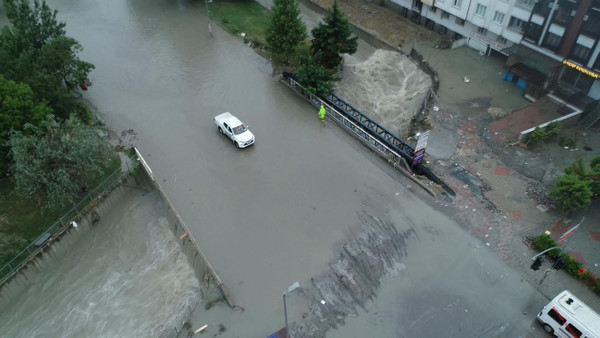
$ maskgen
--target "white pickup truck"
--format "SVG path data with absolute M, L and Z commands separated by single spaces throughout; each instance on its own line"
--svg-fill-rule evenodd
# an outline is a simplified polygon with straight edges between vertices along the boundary
M 230 138 L 236 147 L 240 148 L 244 148 L 254 144 L 255 140 L 254 136 L 242 122 L 237 118 L 228 112 L 226 112 L 219 115 L 215 116 L 214 120 L 219 132 L 222 134 L 224 134 Z

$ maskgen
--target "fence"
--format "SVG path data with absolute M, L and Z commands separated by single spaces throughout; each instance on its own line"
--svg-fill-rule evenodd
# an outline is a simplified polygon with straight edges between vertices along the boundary
M 356 137 L 364 144 L 368 146 L 377 153 L 388 160 L 394 167 L 399 169 L 404 173 L 408 173 L 410 169 L 406 163 L 406 160 L 411 160 L 414 150 L 406 143 L 391 134 L 386 130 L 369 119 L 344 102 L 344 106 L 348 109 L 340 109 L 338 101 L 343 102 L 342 100 L 334 96 L 330 95 L 327 99 L 323 99 L 309 92 L 296 81 L 291 74 L 285 73 L 281 81 L 297 92 L 308 99 L 311 104 L 316 107 L 323 105 L 327 112 L 327 117 L 333 120 Z M 431 180 L 440 186 L 454 197 L 455 192 L 435 175 L 427 168 L 420 164 L 412 168 L 416 173 L 424 175 Z M 407 176 L 420 185 L 433 195 L 436 196 L 431 187 L 425 184 L 411 175 Z M 362 119 L 367 120 L 368 123 L 364 123 Z M 375 130 L 372 126 L 378 127 Z M 333 98 L 336 100 L 329 100 Z
M 120 168 L 111 174 L 93 190 L 89 191 L 86 197 L 85 197 L 40 235 L 37 240 L 31 243 L 22 251 L 0 269 L 0 287 L 6 283 L 13 276 L 29 263 L 33 261 L 36 256 L 40 254 L 55 240 L 64 234 L 70 228 L 72 221 L 80 219 L 81 215 L 87 212 L 96 204 L 94 202 L 102 199 L 125 179 L 130 173 L 122 172 Z

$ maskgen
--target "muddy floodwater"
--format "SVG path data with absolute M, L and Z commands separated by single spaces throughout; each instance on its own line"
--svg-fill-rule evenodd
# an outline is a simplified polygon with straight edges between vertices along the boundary
M 28 269 L 10 284 L 2 290 L 0 301 L 0 337 L 159 337 L 171 334 L 176 326 L 180 327 L 193 307 L 200 301 L 200 284 L 181 250 L 166 218 L 167 210 L 157 191 L 146 192 L 136 189 L 127 188 L 125 194 L 116 200 L 109 213 L 91 228 L 78 228 L 70 231 L 83 231 L 74 242 L 68 239 L 54 244 L 49 253 L 37 260 L 35 266 Z

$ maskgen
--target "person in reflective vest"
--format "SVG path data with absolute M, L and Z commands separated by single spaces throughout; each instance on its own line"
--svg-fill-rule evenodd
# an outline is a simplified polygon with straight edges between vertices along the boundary
M 321 121 L 324 122 L 325 120 L 326 111 L 323 105 L 321 105 L 319 111 L 319 113 L 318 114 Z

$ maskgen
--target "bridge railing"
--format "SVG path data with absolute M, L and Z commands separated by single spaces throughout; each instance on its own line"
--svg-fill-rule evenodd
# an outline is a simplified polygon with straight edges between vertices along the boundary
M 408 163 L 411 163 L 414 155 L 414 148 L 404 141 L 394 135 L 350 105 L 337 96 L 330 94 L 324 98 L 322 98 L 309 92 L 294 79 L 293 75 L 285 73 L 283 78 L 285 83 L 297 92 L 309 100 L 313 106 L 317 107 L 324 106 L 326 110 L 327 116 L 352 133 L 362 142 L 368 145 L 374 150 L 386 158 L 395 165 L 400 165 L 402 158 Z M 421 164 L 417 164 L 411 168 L 414 172 L 425 176 L 440 186 L 454 197 L 455 192 L 432 172 L 426 167 Z

